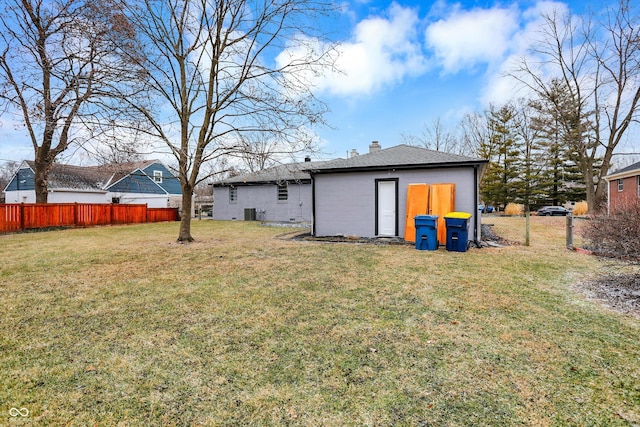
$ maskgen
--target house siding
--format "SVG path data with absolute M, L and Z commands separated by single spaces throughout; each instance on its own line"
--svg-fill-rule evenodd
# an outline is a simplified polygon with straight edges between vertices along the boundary
M 154 194 L 166 194 L 166 192 L 154 182 L 152 178 L 138 170 L 127 176 L 108 188 L 109 191 L 116 194 L 119 193 L 131 193 Z
M 618 179 L 612 179 L 609 184 L 610 209 L 614 210 L 623 205 L 639 198 L 638 177 L 638 175 L 630 176 L 622 178 L 623 186 L 623 191 L 618 191 Z
M 214 186 L 213 218 L 223 220 L 244 220 L 244 209 L 256 209 L 258 219 L 271 222 L 310 222 L 312 217 L 311 202 L 311 185 L 304 183 L 288 183 L 288 201 L 278 201 L 278 186 L 274 184 L 253 185 L 249 186 L 243 185 L 237 186 L 237 202 L 229 203 L 229 186 Z
M 111 203 L 111 199 L 109 193 L 99 192 L 85 192 L 85 193 L 70 191 L 54 191 L 48 194 L 48 203 L 97 203 L 102 204 L 107 203 Z M 33 201 L 35 203 L 35 196 Z
M 20 168 L 15 175 L 8 185 L 5 191 L 31 191 L 35 190 L 34 173 L 30 168 Z
M 8 185 L 5 191 L 5 203 L 35 203 L 36 201 L 34 178 L 34 172 L 29 168 L 20 168 Z M 48 196 L 48 203 L 110 203 L 110 197 L 103 191 L 78 191 L 70 190 L 50 189 Z
M 157 185 L 164 189 L 167 193 L 177 195 L 181 194 L 181 187 L 179 179 L 173 175 L 171 171 L 166 167 L 162 164 L 158 163 L 154 163 L 143 170 L 144 173 L 149 176 L 152 181 L 154 176 L 154 171 L 161 171 L 163 176 L 162 183 L 157 183 Z
M 375 237 L 376 210 L 375 203 L 376 180 L 385 179 L 398 179 L 398 237 L 404 237 L 407 194 L 408 185 L 414 183 L 436 184 L 441 183 L 453 183 L 456 187 L 455 210 L 472 213 L 469 229 L 469 240 L 474 240 L 476 236 L 477 209 L 475 195 L 474 167 L 455 167 L 453 168 L 422 169 L 381 172 L 335 173 L 322 173 L 314 176 L 315 188 L 314 228 L 316 236 L 353 235 L 364 237 Z

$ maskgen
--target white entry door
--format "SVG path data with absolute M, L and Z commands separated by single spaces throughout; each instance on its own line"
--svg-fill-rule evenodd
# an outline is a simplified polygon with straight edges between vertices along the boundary
M 397 180 L 381 180 L 377 182 L 377 203 L 376 234 L 380 236 L 397 236 Z

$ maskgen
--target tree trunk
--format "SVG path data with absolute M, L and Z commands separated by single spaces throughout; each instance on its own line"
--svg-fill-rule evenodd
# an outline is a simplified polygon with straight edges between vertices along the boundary
M 588 205 L 588 209 L 589 213 L 597 212 L 599 208 L 600 201 L 597 199 L 594 185 L 594 181 L 593 164 L 590 162 L 586 162 L 586 164 L 582 171 L 584 176 L 586 188 L 586 199 Z
M 47 162 L 36 157 L 35 162 L 34 180 L 35 202 L 45 204 L 48 202 L 48 190 L 47 177 L 50 166 Z
M 190 186 L 186 185 L 182 185 L 181 219 L 180 224 L 179 235 L 177 241 L 179 242 L 186 243 L 193 242 L 194 238 L 192 237 L 190 232 L 191 228 L 192 202 L 192 198 L 193 192 Z

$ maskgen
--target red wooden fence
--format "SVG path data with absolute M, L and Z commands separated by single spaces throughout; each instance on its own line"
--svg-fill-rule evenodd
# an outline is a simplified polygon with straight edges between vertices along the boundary
M 0 204 L 0 232 L 11 232 L 32 229 L 55 227 L 93 226 L 98 225 L 123 224 L 170 221 L 178 221 L 178 208 L 149 208 L 145 205 L 135 204 L 89 204 L 71 203 L 69 204 Z

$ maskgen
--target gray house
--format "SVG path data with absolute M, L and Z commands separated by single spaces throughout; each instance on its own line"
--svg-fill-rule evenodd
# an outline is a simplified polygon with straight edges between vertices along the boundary
M 479 201 L 479 184 L 482 171 L 487 162 L 486 160 L 440 152 L 407 145 L 400 145 L 384 149 L 375 141 L 370 145 L 370 153 L 309 165 L 304 169 L 312 176 L 313 234 L 317 236 L 350 235 L 365 237 L 381 237 L 385 236 L 404 237 L 405 229 L 406 217 L 407 193 L 409 184 L 422 183 L 431 184 L 446 183 L 455 185 L 455 211 L 470 212 L 469 241 L 480 240 L 480 219 L 477 208 Z
M 213 206 L 213 218 L 223 220 L 260 220 L 272 222 L 290 222 L 303 223 L 312 221 L 312 199 L 311 178 L 308 172 L 302 170 L 307 167 L 312 167 L 323 162 L 311 162 L 308 158 L 306 162 L 287 164 L 277 166 L 253 173 L 236 176 L 213 184 L 214 201 Z

